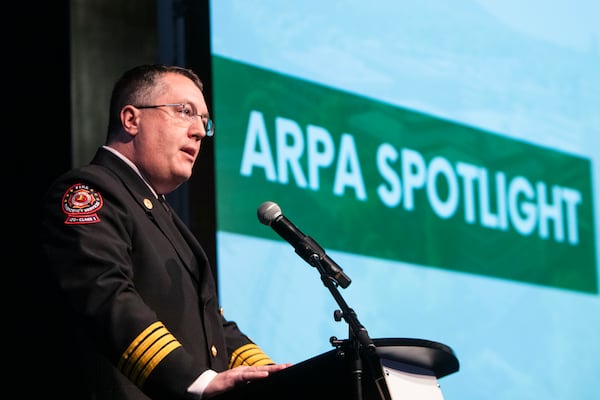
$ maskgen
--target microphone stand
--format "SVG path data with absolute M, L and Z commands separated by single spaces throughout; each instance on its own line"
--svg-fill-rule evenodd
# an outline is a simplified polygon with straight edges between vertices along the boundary
M 348 341 L 352 350 L 353 370 L 355 386 L 356 400 L 362 400 L 362 365 L 361 350 L 366 349 L 368 353 L 375 353 L 376 347 L 364 326 L 360 323 L 354 310 L 350 308 L 340 293 L 337 287 L 338 285 L 334 278 L 329 276 L 320 261 L 320 257 L 317 253 L 310 256 L 312 261 L 312 265 L 316 267 L 320 274 L 322 282 L 330 291 L 341 310 L 336 310 L 334 314 L 334 319 L 339 322 L 343 318 L 349 326 L 349 337 Z M 339 350 L 345 341 L 338 340 L 336 337 L 331 337 L 329 342 Z

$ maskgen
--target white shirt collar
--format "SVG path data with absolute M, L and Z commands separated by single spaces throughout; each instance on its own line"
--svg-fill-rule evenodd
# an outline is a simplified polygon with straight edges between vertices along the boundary
M 111 147 L 104 145 L 102 147 L 107 150 L 111 152 L 121 159 L 135 171 L 146 184 L 148 187 L 152 192 L 157 199 L 158 199 L 159 196 L 142 174 L 140 172 L 136 165 L 127 158 L 122 154 L 115 149 Z

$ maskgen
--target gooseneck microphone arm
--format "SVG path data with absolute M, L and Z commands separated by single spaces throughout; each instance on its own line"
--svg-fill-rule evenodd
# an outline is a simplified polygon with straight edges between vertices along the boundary
M 354 312 L 347 304 L 337 289 L 337 285 L 345 288 L 351 283 L 351 279 L 343 272 L 342 268 L 329 257 L 318 243 L 310 237 L 304 234 L 282 214 L 281 208 L 274 202 L 266 201 L 258 209 L 257 214 L 260 222 L 271 227 L 284 239 L 290 243 L 294 247 L 297 254 L 320 272 L 322 281 L 332 294 L 342 311 L 342 317 L 349 325 L 351 331 L 365 348 L 373 351 L 375 347 L 366 330 L 358 321 Z

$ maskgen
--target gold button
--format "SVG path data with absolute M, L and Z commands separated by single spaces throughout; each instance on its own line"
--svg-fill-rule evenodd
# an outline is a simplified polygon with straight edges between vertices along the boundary
M 145 206 L 146 206 L 146 208 L 150 210 L 153 209 L 153 204 L 151 200 L 147 198 L 146 197 L 143 201 Z
M 213 345 L 211 347 L 211 352 L 213 357 L 216 357 L 218 352 L 216 347 L 217 346 Z

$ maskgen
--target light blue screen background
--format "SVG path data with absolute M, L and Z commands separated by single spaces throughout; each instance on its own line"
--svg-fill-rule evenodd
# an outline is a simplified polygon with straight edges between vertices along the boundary
M 591 159 L 597 248 L 599 243 L 600 183 L 600 3 L 590 0 L 557 1 L 469 0 L 377 1 L 328 1 L 220 0 L 211 2 L 212 53 L 235 60 L 498 133 Z M 600 370 L 600 296 L 531 285 L 328 251 L 353 281 L 348 288 L 340 291 L 372 338 L 411 337 L 438 341 L 453 348 L 461 364 L 459 371 L 440 380 L 445 400 L 492 399 L 598 399 Z M 338 307 L 314 269 L 303 262 L 286 242 L 275 242 L 217 231 L 219 292 L 226 316 L 234 320 L 277 362 L 298 362 L 331 349 L 329 336 L 348 337 L 347 325 L 333 320 L 333 311 Z M 298 226 L 309 236 L 312 227 Z

